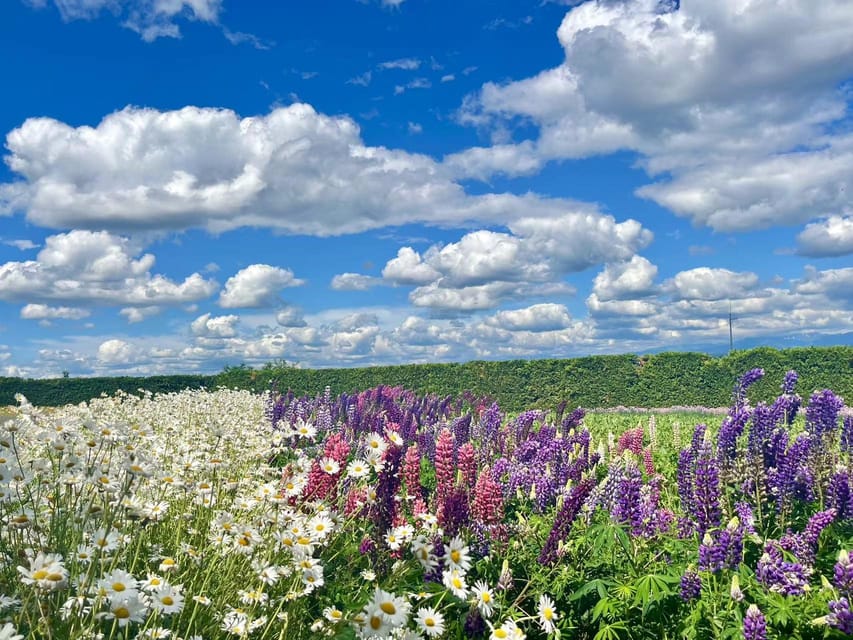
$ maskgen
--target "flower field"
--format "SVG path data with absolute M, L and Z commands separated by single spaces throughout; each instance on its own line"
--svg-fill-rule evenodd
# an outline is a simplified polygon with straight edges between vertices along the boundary
M 572 407 L 507 414 L 487 398 L 418 396 L 399 388 L 379 387 L 352 395 L 307 397 L 228 390 L 113 396 L 50 410 L 31 406 L 26 400 L 0 421 L 0 640 L 25 638 L 397 638 L 760 639 L 845 637 L 853 632 L 853 486 L 853 416 L 829 389 L 797 395 L 795 372 L 786 375 L 775 403 L 751 405 L 747 390 L 764 372 L 753 369 L 738 380 L 727 415 L 586 413 Z

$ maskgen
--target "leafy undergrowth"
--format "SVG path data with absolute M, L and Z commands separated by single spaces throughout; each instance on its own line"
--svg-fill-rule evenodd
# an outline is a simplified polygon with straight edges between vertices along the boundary
M 853 563 L 847 554 L 853 532 L 853 493 L 850 464 L 853 447 L 853 418 L 843 416 L 843 401 L 828 390 L 812 393 L 802 418 L 794 373 L 787 374 L 777 401 L 751 407 L 746 391 L 763 373 L 754 369 L 737 381 L 729 414 L 709 428 L 685 415 L 635 416 L 529 411 L 508 417 L 495 402 L 467 395 L 460 398 L 421 397 L 398 388 L 380 387 L 354 395 L 302 397 L 221 390 L 138 397 L 124 394 L 46 412 L 21 400 L 13 419 L 0 424 L 0 638 L 355 638 L 520 638 L 559 637 L 604 640 L 654 638 L 823 638 L 853 633 Z

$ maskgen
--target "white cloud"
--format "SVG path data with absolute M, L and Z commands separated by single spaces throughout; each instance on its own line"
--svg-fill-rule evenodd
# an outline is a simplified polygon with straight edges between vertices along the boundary
M 446 74 L 441 77 L 440 81 L 443 83 L 451 82 L 455 80 L 455 75 L 453 74 Z
M 352 84 L 366 87 L 370 84 L 372 77 L 372 71 L 369 70 L 364 73 L 360 75 L 354 77 L 347 80 L 347 84 Z
M 72 302 L 77 304 L 124 305 L 132 306 L 173 305 L 196 301 L 210 297 L 219 286 L 195 273 L 180 283 L 150 272 L 156 260 L 152 254 L 139 255 L 140 251 L 129 239 L 108 233 L 76 230 L 48 237 L 43 248 L 32 261 L 0 263 L 0 300 L 34 302 Z
M 142 322 L 148 318 L 158 315 L 161 311 L 161 307 L 152 304 L 151 306 L 131 307 L 122 308 L 119 312 L 119 314 L 125 317 L 130 324 Z
M 657 267 L 645 258 L 635 254 L 628 262 L 610 263 L 595 278 L 593 282 L 593 291 L 600 300 L 615 300 L 639 297 L 652 293 L 654 289 L 654 281 L 657 275 Z
M 684 173 L 672 180 L 642 187 L 637 194 L 652 199 L 678 214 L 720 231 L 735 232 L 781 225 L 795 225 L 841 210 L 853 209 L 853 136 L 833 140 L 826 149 L 785 153 L 759 160 L 748 155 Z
M 531 141 L 527 140 L 517 144 L 497 144 L 490 147 L 472 147 L 460 152 L 448 155 L 444 159 L 444 164 L 459 178 L 473 178 L 485 180 L 494 175 L 522 176 L 534 174 L 542 168 L 542 158 Z
M 831 133 L 831 124 L 844 117 L 849 97 L 838 86 L 853 76 L 853 5 L 845 0 L 831 0 L 816 7 L 810 0 L 768 0 L 762 3 L 739 0 L 692 0 L 671 11 L 658 0 L 623 2 L 591 0 L 570 9 L 557 32 L 565 53 L 565 63 L 528 78 L 502 85 L 487 83 L 464 103 L 459 115 L 460 121 L 488 129 L 501 145 L 452 155 L 447 163 L 458 175 L 485 178 L 489 172 L 523 174 L 552 159 L 584 157 L 628 148 L 641 154 L 640 163 L 652 176 L 668 172 L 672 179 L 646 186 L 639 193 L 693 220 L 719 230 L 740 231 L 780 224 L 797 224 L 851 209 L 850 175 L 853 171 L 850 139 Z M 519 122 L 539 126 L 538 138 L 521 142 L 516 150 L 505 144 L 503 131 Z
M 396 85 L 394 89 L 394 95 L 399 95 L 410 89 L 426 89 L 431 88 L 432 84 L 427 78 L 418 77 L 403 85 Z
M 35 243 L 28 239 L 17 239 L 15 240 L 4 240 L 3 243 L 7 245 L 12 246 L 22 251 L 34 249 L 39 247 L 40 245 Z
M 287 233 L 329 236 L 413 223 L 441 225 L 503 224 L 521 217 L 558 217 L 569 210 L 596 208 L 565 199 L 509 194 L 467 195 L 461 185 L 451 179 L 446 168 L 428 156 L 363 144 L 357 124 L 348 118 L 323 116 L 306 104 L 295 104 L 261 116 L 240 119 L 232 110 L 189 107 L 176 111 L 130 108 L 108 115 L 98 126 L 75 128 L 49 118 L 31 118 L 7 135 L 7 164 L 21 180 L 0 185 L 0 211 L 23 211 L 30 222 L 42 226 L 144 231 L 204 228 L 215 233 L 246 226 L 270 228 Z
M 278 294 L 283 288 L 302 285 L 303 281 L 296 278 L 291 270 L 264 264 L 253 264 L 241 270 L 227 280 L 219 298 L 219 305 L 224 308 L 254 308 L 274 306 L 279 300 Z
M 210 312 L 200 316 L 193 321 L 190 326 L 191 333 L 195 336 L 211 338 L 227 338 L 234 337 L 237 333 L 235 325 L 239 322 L 239 315 L 211 316 Z
M 421 65 L 421 61 L 416 58 L 403 58 L 382 62 L 377 65 L 378 68 L 388 70 L 388 69 L 417 70 Z
M 103 363 L 110 365 L 116 364 L 131 365 L 139 354 L 138 349 L 131 344 L 123 340 L 117 339 L 109 339 L 100 344 L 97 351 L 97 359 Z
M 543 303 L 520 309 L 499 311 L 491 317 L 486 319 L 486 323 L 509 331 L 550 331 L 568 328 L 571 323 L 571 316 L 564 305 L 551 303 Z
M 804 256 L 817 257 L 841 256 L 853 253 L 853 216 L 831 216 L 827 219 L 808 225 L 797 237 L 797 253 Z
M 179 18 L 216 24 L 221 10 L 222 0 L 133 0 L 122 2 L 114 0 L 53 0 L 63 20 L 68 21 L 83 19 L 88 20 L 96 18 L 102 11 L 106 10 L 121 18 L 123 26 L 136 32 L 147 42 L 151 42 L 160 37 L 180 38 L 181 34 L 178 22 Z M 29 4 L 39 7 L 46 5 L 46 0 L 35 2 L 30 0 Z
M 284 306 L 276 311 L 276 322 L 280 325 L 286 327 L 303 327 L 307 324 L 303 317 L 301 309 L 293 306 Z
M 348 273 L 338 274 L 333 277 L 330 285 L 333 290 L 346 291 L 365 291 L 377 283 L 377 278 L 362 274 L 346 272 Z
M 419 134 L 423 132 L 423 127 L 421 124 L 409 121 L 407 126 L 407 130 L 410 135 L 415 135 Z
M 675 299 L 708 300 L 725 300 L 745 297 L 756 289 L 758 282 L 758 276 L 751 272 L 734 272 L 728 269 L 701 267 L 677 273 L 671 280 L 664 284 L 664 288 L 671 291 Z
M 818 294 L 840 298 L 849 302 L 853 302 L 853 267 L 824 270 L 820 271 L 812 267 L 807 267 L 804 278 L 796 282 L 794 289 L 797 293 L 808 294 Z
M 410 293 L 410 301 L 417 306 L 448 310 L 470 311 L 492 308 L 503 300 L 526 295 L 566 295 L 575 291 L 561 280 L 566 276 L 604 262 L 627 260 L 651 241 L 652 234 L 634 220 L 618 223 L 611 217 L 574 211 L 552 219 L 524 218 L 509 224 L 509 232 L 478 230 L 464 235 L 458 242 L 432 246 L 422 255 L 409 247 L 400 248 L 397 257 L 387 263 L 382 273 L 384 279 L 395 284 L 414 284 L 419 286 Z
M 43 304 L 31 304 L 24 305 L 20 312 L 20 317 L 24 319 L 37 320 L 52 320 L 59 319 L 78 320 L 89 316 L 90 312 L 85 309 L 62 306 L 58 307 L 53 307 Z
M 651 294 L 641 291 L 642 298 L 599 300 L 594 292 L 587 299 L 589 317 L 573 320 L 565 306 L 553 302 L 501 309 L 488 314 L 472 310 L 470 314 L 423 317 L 410 314 L 409 308 L 367 307 L 356 309 L 330 309 L 308 316 L 305 326 L 268 327 L 260 317 L 249 315 L 240 323 L 232 316 L 203 315 L 188 325 L 193 343 L 186 346 L 186 328 L 173 335 L 104 339 L 73 335 L 59 340 L 44 339 L 37 360 L 24 371 L 28 375 L 56 375 L 62 369 L 105 374 L 220 370 L 224 365 L 242 362 L 256 366 L 278 357 L 308 367 L 540 357 L 561 357 L 667 348 L 678 349 L 728 345 L 728 315 L 731 304 L 736 346 L 749 339 L 778 341 L 792 337 L 802 340 L 853 332 L 853 268 L 818 271 L 809 267 L 801 279 L 775 281 L 772 288 L 750 283 L 749 274 L 713 272 L 709 267 L 676 274 Z M 727 282 L 719 291 L 708 285 L 708 273 Z M 464 290 L 443 291 L 441 295 L 464 295 Z M 719 297 L 723 292 L 738 296 L 729 299 Z M 10 354 L 8 366 L 18 366 Z
M 426 284 L 440 278 L 440 272 L 422 260 L 421 255 L 410 247 L 403 247 L 398 250 L 397 257 L 387 262 L 382 272 L 383 278 L 396 284 L 409 285 L 417 285 Z

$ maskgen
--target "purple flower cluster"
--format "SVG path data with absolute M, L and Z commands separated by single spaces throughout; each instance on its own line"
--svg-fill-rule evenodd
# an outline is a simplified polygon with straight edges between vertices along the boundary
M 853 416 L 846 416 L 843 421 L 842 425 L 840 443 L 842 452 L 853 456 Z
M 745 640 L 766 640 L 767 635 L 766 618 L 756 605 L 752 604 L 748 608 L 743 621 L 743 632 Z
M 827 484 L 825 495 L 825 504 L 830 507 L 836 509 L 837 517 L 841 521 L 853 518 L 853 491 L 851 491 L 851 480 L 849 472 L 845 469 L 841 468 L 831 475 Z
M 714 534 L 706 531 L 699 549 L 699 568 L 704 571 L 717 572 L 727 568 L 736 570 L 743 560 L 745 525 L 735 516 L 724 529 Z
M 702 585 L 702 580 L 700 575 L 692 569 L 688 569 L 682 576 L 680 582 L 680 596 L 683 601 L 688 602 L 699 598 L 701 593 Z
M 837 396 L 829 389 L 813 392 L 806 410 L 806 423 L 809 430 L 820 442 L 825 443 L 838 430 L 838 415 L 844 405 L 843 400 Z
M 847 635 L 853 635 L 853 614 L 848 598 L 842 597 L 837 600 L 833 600 L 828 603 L 830 613 L 827 617 L 827 622 L 829 626 L 838 630 Z
M 629 525 L 634 535 L 641 535 L 643 531 L 643 513 L 641 501 L 642 475 L 637 467 L 632 464 L 626 466 L 625 470 L 620 479 L 618 489 L 618 499 L 613 514 L 614 518 L 619 522 Z
M 547 540 L 538 558 L 539 563 L 548 566 L 552 565 L 557 561 L 560 542 L 566 540 L 573 523 L 586 499 L 595 486 L 595 480 L 591 478 L 586 478 L 576 485 L 565 499 L 561 508 L 557 514 Z
M 697 523 L 697 530 L 700 536 L 713 527 L 717 527 L 721 524 L 722 512 L 720 503 L 721 493 L 719 478 L 719 469 L 717 460 L 710 451 L 710 447 L 706 444 L 701 449 L 696 464 L 694 478 L 694 488 L 693 515 Z
M 590 454 L 590 435 L 587 428 L 564 436 L 557 433 L 555 425 L 544 424 L 535 432 L 529 433 L 527 439 L 519 443 L 509 457 L 500 458 L 493 467 L 493 477 L 503 480 L 506 497 L 520 493 L 534 496 L 537 510 L 541 512 L 553 505 L 564 487 L 571 481 L 579 481 L 585 472 L 592 468 L 597 461 L 597 454 Z
M 833 578 L 833 584 L 838 590 L 845 594 L 849 594 L 853 593 L 853 564 L 847 551 L 843 550 L 838 554 L 838 559 L 834 567 Z
M 765 586 L 769 591 L 788 596 L 802 595 L 808 587 L 809 578 L 812 573 L 812 568 L 799 562 L 785 561 L 780 547 L 772 542 L 768 542 L 765 546 L 764 553 L 759 560 L 756 569 L 756 576 L 759 582 Z

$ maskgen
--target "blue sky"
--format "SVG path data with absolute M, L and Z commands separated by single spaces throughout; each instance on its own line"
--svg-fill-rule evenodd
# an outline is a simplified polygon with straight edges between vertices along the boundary
M 225 366 L 283 360 L 307 367 L 546 357 L 669 350 L 726 351 L 731 306 L 737 346 L 853 343 L 853 5 L 848 2 L 705 0 L 560 1 L 324 0 L 280 3 L 226 0 L 8 0 L 0 9 L 0 52 L 6 62 L 0 128 L 5 139 L 0 177 L 0 375 L 44 376 L 214 372 Z

